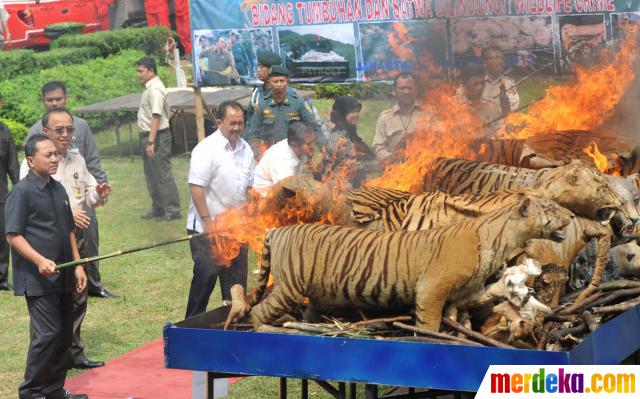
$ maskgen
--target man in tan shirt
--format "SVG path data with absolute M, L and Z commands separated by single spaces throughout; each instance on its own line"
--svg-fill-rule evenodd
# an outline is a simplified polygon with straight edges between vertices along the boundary
M 421 107 L 416 103 L 417 93 L 416 80 L 415 76 L 411 73 L 404 72 L 397 75 L 394 81 L 393 95 L 396 100 L 396 105 L 382 112 L 379 117 L 376 124 L 376 132 L 372 143 L 372 147 L 378 159 L 382 162 L 393 162 L 402 160 L 405 155 L 405 151 L 407 136 L 411 134 L 416 129 L 416 125 L 420 118 Z
M 72 116 L 65 108 L 51 108 L 45 113 L 42 119 L 43 133 L 50 138 L 59 154 L 60 158 L 57 171 L 52 177 L 61 183 L 67 193 L 76 228 L 76 237 L 78 250 L 82 258 L 87 256 L 85 231 L 90 226 L 91 218 L 87 211 L 90 207 L 94 208 L 103 205 L 111 191 L 111 186 L 107 182 L 98 184 L 93 175 L 89 172 L 84 159 L 79 153 L 68 151 L 72 141 L 74 129 Z M 87 307 L 88 289 L 81 292 L 73 294 L 73 340 L 70 350 L 74 368 L 92 368 L 104 366 L 104 362 L 89 360 L 84 351 L 85 346 L 80 336 L 81 325 L 86 313 Z M 25 158 L 22 163 L 20 170 L 20 179 L 26 177 L 29 171 L 29 167 Z
M 152 209 L 141 217 L 145 219 L 155 218 L 157 220 L 168 221 L 181 218 L 179 194 L 171 170 L 171 155 L 172 137 L 169 126 L 169 107 L 167 99 L 167 91 L 163 83 L 157 75 L 157 68 L 154 58 L 142 58 L 136 64 L 136 68 L 140 82 L 145 86 L 137 116 L 141 142 L 144 170 L 147 186 L 152 202 Z

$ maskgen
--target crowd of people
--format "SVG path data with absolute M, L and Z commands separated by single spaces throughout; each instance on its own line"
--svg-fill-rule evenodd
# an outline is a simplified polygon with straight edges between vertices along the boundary
M 81 336 L 81 325 L 86 313 L 88 294 L 106 298 L 114 297 L 102 284 L 97 262 L 56 270 L 58 264 L 98 254 L 99 238 L 95 208 L 106 204 L 113 189 L 101 164 L 96 144 L 88 123 L 67 111 L 67 90 L 64 83 L 55 81 L 42 86 L 42 98 L 46 113 L 31 127 L 25 146 L 25 159 L 20 167 L 13 138 L 6 126 L 0 123 L 0 212 L 4 219 L 0 225 L 11 247 L 13 271 L 13 288 L 7 280 L 9 247 L 0 239 L 0 289 L 25 297 L 30 318 L 30 343 L 23 382 L 18 389 L 20 399 L 40 399 L 87 398 L 85 394 L 72 394 L 63 389 L 67 369 L 100 367 L 105 363 L 88 359 Z M 192 152 L 187 182 L 191 195 L 185 228 L 189 234 L 212 231 L 217 215 L 252 198 L 267 195 L 272 186 L 289 176 L 306 173 L 322 181 L 334 178 L 343 179 L 346 187 L 360 187 L 368 173 L 379 171 L 386 162 L 402 162 L 408 137 L 417 129 L 423 108 L 417 101 L 419 79 L 407 72 L 398 74 L 393 83 L 394 105 L 379 115 L 371 148 L 357 132 L 363 104 L 352 96 L 339 96 L 334 101 L 328 122 L 319 118 L 312 104 L 299 96 L 289 84 L 289 71 L 281 65 L 279 54 L 265 51 L 258 56 L 258 76 L 263 84 L 254 89 L 247 111 L 236 101 L 224 101 L 215 110 L 217 130 L 196 145 Z M 141 218 L 160 222 L 182 219 L 178 189 L 171 170 L 171 136 L 167 89 L 158 76 L 156 62 L 148 57 L 136 62 L 136 70 L 143 90 L 137 120 L 142 150 L 143 170 L 152 206 Z M 242 247 L 229 268 L 216 258 L 210 239 L 203 235 L 189 241 L 194 267 L 186 308 L 186 318 L 204 313 L 219 277 L 223 302 L 237 313 L 246 310 L 244 296 L 247 286 L 247 247 Z M 493 110 L 479 116 L 493 123 L 519 105 L 515 83 L 504 75 L 502 62 L 491 48 L 483 52 L 484 67 L 471 66 L 462 73 L 462 84 L 457 94 L 461 101 Z M 8 193 L 8 179 L 14 184 Z M 256 196 L 246 194 L 255 189 Z M 320 154 L 313 162 L 318 147 Z

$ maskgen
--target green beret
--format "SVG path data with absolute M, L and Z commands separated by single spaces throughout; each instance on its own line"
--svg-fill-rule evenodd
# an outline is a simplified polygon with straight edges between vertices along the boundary
M 282 62 L 280 55 L 274 52 L 269 51 L 267 52 L 262 52 L 258 55 L 257 59 L 259 64 L 269 67 L 276 65 L 283 63 Z
M 272 66 L 271 72 L 268 77 L 279 76 L 284 76 L 289 77 L 290 73 L 287 68 L 284 67 L 280 65 L 276 65 Z

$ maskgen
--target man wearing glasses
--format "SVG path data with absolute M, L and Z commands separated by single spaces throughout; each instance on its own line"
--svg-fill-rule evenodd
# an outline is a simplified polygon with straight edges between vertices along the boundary
M 99 183 L 107 183 L 107 175 L 102 168 L 96 143 L 87 121 L 78 117 L 74 117 L 73 126 L 75 130 L 69 151 L 79 153 L 85 160 L 88 170 Z M 59 81 L 52 81 L 45 84 L 42 88 L 42 98 L 45 109 L 60 108 L 66 108 L 68 101 L 66 84 Z M 114 297 L 102 284 L 99 269 L 99 261 L 87 263 L 88 290 L 89 295 L 101 298 L 110 298 Z M 87 256 L 94 256 L 99 254 L 99 236 L 98 221 L 94 210 L 89 208 L 88 213 L 91 218 L 91 222 L 85 234 L 87 249 Z M 37 133 L 43 133 L 42 121 L 38 120 L 29 130 L 28 138 Z
M 62 108 L 54 108 L 47 111 L 42 118 L 43 132 L 54 144 L 60 158 L 57 172 L 51 176 L 61 183 L 68 195 L 76 230 L 77 246 L 81 257 L 86 257 L 86 238 L 85 233 L 91 222 L 87 210 L 103 205 L 111 191 L 111 187 L 107 182 L 98 184 L 94 177 L 90 174 L 82 156 L 69 150 L 74 133 L 73 118 L 69 112 Z M 73 295 L 73 341 L 71 347 L 71 355 L 74 367 L 83 368 L 91 368 L 103 366 L 103 362 L 89 360 L 84 352 L 84 344 L 80 336 L 81 327 L 87 308 L 88 290 Z M 29 169 L 25 159 L 21 165 L 21 179 L 28 174 Z

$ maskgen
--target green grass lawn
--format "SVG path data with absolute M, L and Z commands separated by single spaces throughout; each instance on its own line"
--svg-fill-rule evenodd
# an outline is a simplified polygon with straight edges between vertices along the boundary
M 99 265 L 104 285 L 120 297 L 109 300 L 90 298 L 88 310 L 82 329 L 88 356 L 92 359 L 109 360 L 161 336 L 163 326 L 167 321 L 175 322 L 183 319 L 192 271 L 192 262 L 187 242 L 172 245 L 105 260 Z M 173 159 L 174 175 L 180 191 L 184 219 L 168 222 L 143 221 L 139 217 L 150 208 L 150 200 L 147 194 L 140 157 L 129 158 L 128 136 L 121 144 L 123 158 L 103 158 L 103 165 L 113 186 L 113 194 L 106 206 L 97 210 L 100 224 L 101 254 L 146 243 L 185 235 L 185 220 L 189 197 L 187 183 L 188 159 L 182 155 Z M 28 313 L 24 299 L 2 291 L 0 298 L 2 325 L 0 332 L 0 398 L 17 398 L 17 388 L 22 379 L 28 346 Z M 277 379 L 252 377 L 235 384 L 230 389 L 230 398 L 272 398 L 277 396 Z M 361 134 L 366 141 L 372 140 L 377 114 L 390 103 L 374 101 L 366 104 L 363 112 Z M 107 153 L 114 154 L 115 141 L 112 131 L 105 131 L 96 135 L 99 148 Z M 333 101 L 316 99 L 315 104 L 323 115 L 327 115 Z M 331 398 L 314 384 L 309 385 L 314 398 Z M 220 306 L 219 288 L 215 288 L 209 308 Z M 299 391 L 300 382 L 292 382 L 289 388 L 291 392 Z M 251 257 L 251 271 L 256 257 Z M 78 371 L 73 371 L 68 375 L 76 375 Z M 133 140 L 137 150 L 137 141 Z

